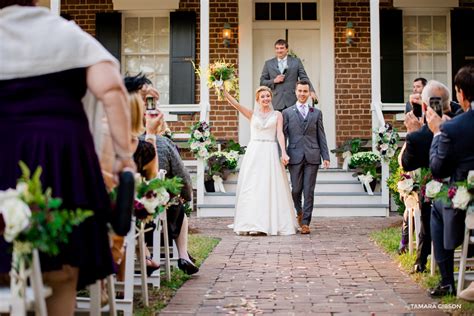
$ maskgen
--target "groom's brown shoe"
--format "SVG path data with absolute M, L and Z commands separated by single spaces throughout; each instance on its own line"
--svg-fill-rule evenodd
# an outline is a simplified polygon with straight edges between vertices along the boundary
M 297 216 L 297 220 L 299 227 L 302 227 L 302 216 L 303 216 L 302 212 L 300 213 L 298 213 Z
M 301 228 L 301 234 L 310 234 L 310 229 L 308 225 L 302 225 Z

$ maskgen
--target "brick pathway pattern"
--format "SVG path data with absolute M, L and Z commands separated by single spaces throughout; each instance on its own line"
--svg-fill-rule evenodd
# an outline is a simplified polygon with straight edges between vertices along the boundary
M 180 288 L 176 295 L 160 315 L 227 315 L 231 314 L 244 315 L 255 314 L 288 315 L 407 315 L 442 315 L 436 304 L 406 273 L 402 272 L 389 256 L 380 250 L 369 237 L 371 231 L 381 229 L 401 221 L 399 216 L 387 218 L 315 218 L 311 224 L 312 234 L 306 235 L 259 237 L 237 236 L 226 226 L 232 223 L 232 218 L 191 218 L 191 226 L 198 229 L 201 234 L 221 238 L 220 242 L 202 266 L 200 272 Z M 411 308 L 409 304 L 418 304 L 416 308 Z

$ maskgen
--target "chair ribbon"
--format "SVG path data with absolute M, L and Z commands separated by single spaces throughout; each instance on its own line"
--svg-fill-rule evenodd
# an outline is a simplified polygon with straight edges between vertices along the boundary
M 342 169 L 344 170 L 348 170 L 348 166 L 352 155 L 350 151 L 346 151 L 342 153 L 342 158 L 344 159 Z
M 372 175 L 369 173 L 365 175 L 359 175 L 358 177 L 359 181 L 363 184 L 361 185 L 366 188 L 368 195 L 374 195 L 374 194 L 370 186 L 370 184 L 373 180 L 374 179 Z
M 223 184 L 223 180 L 221 176 L 217 175 L 214 175 L 212 176 L 214 183 L 215 192 L 226 192 Z
M 419 234 L 421 230 L 421 211 L 419 201 L 419 196 L 417 192 L 416 191 L 412 191 L 408 194 L 401 195 L 401 196 L 404 202 L 406 210 L 409 211 L 409 214 L 413 214 L 414 218 L 415 229 L 417 248 L 419 245 L 419 240 L 420 242 Z

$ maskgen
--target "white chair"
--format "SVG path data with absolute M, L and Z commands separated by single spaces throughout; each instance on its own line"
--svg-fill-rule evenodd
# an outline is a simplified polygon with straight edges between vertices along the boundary
M 42 276 L 38 250 L 34 249 L 32 253 L 32 265 L 27 269 L 23 266 L 19 268 L 23 270 L 20 276 L 23 280 L 19 279 L 17 274 L 12 270 L 10 274 L 11 276 L 11 287 L 0 287 L 0 313 L 10 313 L 10 315 L 26 315 L 26 311 L 34 311 L 36 315 L 42 316 L 46 316 L 47 314 L 45 299 L 52 294 L 51 288 L 44 286 Z M 27 287 L 27 280 L 30 280 L 31 287 Z
M 471 230 L 474 230 L 474 213 L 467 213 L 465 221 L 465 232 L 464 241 L 462 246 L 462 250 L 460 254 L 459 263 L 459 268 L 457 290 L 457 294 L 459 297 L 460 292 L 464 289 L 465 281 L 474 281 L 474 276 L 466 272 L 466 268 L 474 266 L 472 258 L 467 258 L 469 244 L 472 244 L 474 241 L 471 235 Z

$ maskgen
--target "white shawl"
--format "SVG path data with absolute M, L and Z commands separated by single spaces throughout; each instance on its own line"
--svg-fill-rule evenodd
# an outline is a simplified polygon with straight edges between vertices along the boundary
M 4 80 L 37 76 L 78 68 L 85 68 L 101 62 L 108 61 L 119 67 L 118 61 L 93 37 L 78 27 L 74 22 L 68 21 L 56 15 L 51 14 L 49 10 L 45 8 L 13 5 L 0 10 L 0 80 Z M 93 134 L 97 153 L 100 153 L 101 135 L 101 119 L 103 115 L 103 110 L 99 101 L 88 91 L 83 100 L 84 108 L 89 120 L 90 127 Z

